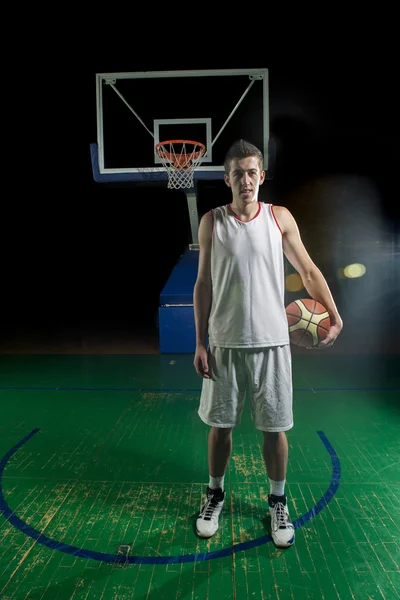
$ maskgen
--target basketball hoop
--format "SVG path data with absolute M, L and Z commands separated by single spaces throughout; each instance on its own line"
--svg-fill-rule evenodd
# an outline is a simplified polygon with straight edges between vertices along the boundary
M 205 145 L 199 142 L 188 140 L 167 140 L 156 144 L 155 150 L 159 157 L 168 174 L 168 188 L 173 189 L 190 188 L 194 187 L 193 176 L 195 169 L 199 166 L 206 151 Z

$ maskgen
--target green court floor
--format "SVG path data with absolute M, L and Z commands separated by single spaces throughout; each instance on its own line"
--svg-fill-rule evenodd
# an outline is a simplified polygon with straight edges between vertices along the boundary
M 226 479 L 227 498 L 217 534 L 209 540 L 198 539 L 193 526 L 208 482 L 207 453 L 207 428 L 196 416 L 201 382 L 194 372 L 192 355 L 40 355 L 2 354 L 0 358 L 0 592 L 1 600 L 55 599 L 134 600 L 288 599 L 393 600 L 400 597 L 400 365 L 398 356 L 339 356 L 320 351 L 293 355 L 295 427 L 288 432 L 289 462 L 286 487 L 291 515 L 296 527 L 296 545 L 286 550 L 277 550 L 271 541 L 267 511 L 268 484 L 261 452 L 262 434 L 254 429 L 247 409 L 233 437 L 233 451 Z

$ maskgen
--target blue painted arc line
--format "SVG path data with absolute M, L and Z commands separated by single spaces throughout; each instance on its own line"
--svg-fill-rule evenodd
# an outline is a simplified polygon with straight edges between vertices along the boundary
M 23 521 L 10 509 L 3 495 L 2 482 L 3 473 L 10 458 L 40 430 L 36 428 L 16 444 L 0 461 L 0 513 L 13 526 L 39 543 L 55 550 L 81 558 L 94 560 L 108 563 L 133 564 L 174 564 L 196 562 L 231 556 L 235 553 L 254 548 L 272 541 L 271 536 L 266 535 L 220 550 L 202 553 L 184 555 L 151 557 L 137 556 L 127 556 L 98 552 L 77 547 L 49 538 Z M 296 530 L 312 519 L 332 500 L 340 484 L 341 469 L 339 459 L 334 449 L 325 435 L 322 431 L 317 431 L 319 436 L 330 456 L 332 465 L 332 473 L 330 485 L 324 495 L 311 510 L 292 523 Z

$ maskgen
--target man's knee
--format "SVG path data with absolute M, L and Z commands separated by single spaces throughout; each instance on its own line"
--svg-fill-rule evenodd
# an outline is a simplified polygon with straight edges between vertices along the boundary
M 277 441 L 279 438 L 283 438 L 286 437 L 286 433 L 284 431 L 276 432 L 263 431 L 262 434 L 263 432 L 264 439 L 273 441 Z
M 211 429 L 211 434 L 216 438 L 214 439 L 223 440 L 229 438 L 232 432 L 232 428 L 222 428 L 213 426 Z

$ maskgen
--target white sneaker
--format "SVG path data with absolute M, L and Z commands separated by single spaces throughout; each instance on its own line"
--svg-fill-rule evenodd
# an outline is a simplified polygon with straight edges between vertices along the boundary
M 213 536 L 218 529 L 218 519 L 224 504 L 225 492 L 222 492 L 221 488 L 213 490 L 207 487 L 207 496 L 206 501 L 197 519 L 196 524 L 197 533 L 200 537 L 207 538 Z
M 273 541 L 277 547 L 290 547 L 294 542 L 295 536 L 294 527 L 291 521 L 288 510 L 286 496 L 278 496 L 268 495 L 268 500 L 271 518 L 271 533 Z

